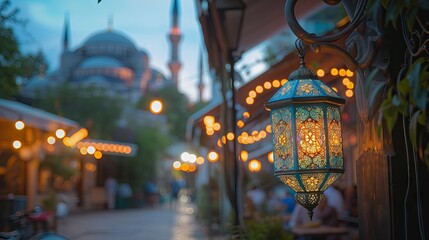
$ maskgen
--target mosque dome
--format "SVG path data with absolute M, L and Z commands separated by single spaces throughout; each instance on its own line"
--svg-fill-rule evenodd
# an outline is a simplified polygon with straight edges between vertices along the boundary
M 136 49 L 135 44 L 127 37 L 123 34 L 116 31 L 104 31 L 96 33 L 95 34 L 88 38 L 89 39 L 85 42 L 84 46 L 91 46 L 110 45 L 124 47 L 129 48 Z
M 83 69 L 94 68 L 117 68 L 124 67 L 124 66 L 121 62 L 116 59 L 112 57 L 104 56 L 96 56 L 85 59 L 79 66 L 79 68 Z

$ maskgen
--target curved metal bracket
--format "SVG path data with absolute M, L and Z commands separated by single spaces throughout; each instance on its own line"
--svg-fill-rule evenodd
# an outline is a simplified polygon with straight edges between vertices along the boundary
M 313 44 L 323 42 L 332 42 L 337 40 L 341 38 L 355 29 L 360 23 L 364 19 L 365 9 L 367 4 L 367 0 L 359 0 L 356 7 L 351 21 L 345 28 L 338 32 L 327 36 L 318 36 L 314 34 L 309 33 L 300 26 L 295 15 L 294 10 L 297 0 L 287 0 L 285 7 L 285 14 L 287 22 L 289 26 L 296 36 L 300 39 L 309 44 Z

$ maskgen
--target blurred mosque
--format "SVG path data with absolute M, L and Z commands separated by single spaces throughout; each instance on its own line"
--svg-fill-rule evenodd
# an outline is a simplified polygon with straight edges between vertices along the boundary
M 178 18 L 179 13 L 178 0 L 173 0 L 172 5 L 172 22 L 169 37 L 171 48 L 171 53 L 170 60 L 168 64 L 171 74 L 169 78 L 159 71 L 154 69 L 150 66 L 150 60 L 147 52 L 138 48 L 131 38 L 120 32 L 112 29 L 112 22 L 109 18 L 109 25 L 107 29 L 94 33 L 84 42 L 74 49 L 69 46 L 70 36 L 69 21 L 66 16 L 64 27 L 64 33 L 62 41 L 63 48 L 60 58 L 60 67 L 52 73 L 45 76 L 42 74 L 31 79 L 26 84 L 21 87 L 20 95 L 21 101 L 29 103 L 54 87 L 60 84 L 68 83 L 72 86 L 85 87 L 94 87 L 94 89 L 103 89 L 109 94 L 115 96 L 125 98 L 133 102 L 137 102 L 141 95 L 149 91 L 153 91 L 171 85 L 177 86 L 178 82 L 178 77 L 181 66 L 178 56 L 178 46 L 181 38 L 181 34 L 179 29 Z

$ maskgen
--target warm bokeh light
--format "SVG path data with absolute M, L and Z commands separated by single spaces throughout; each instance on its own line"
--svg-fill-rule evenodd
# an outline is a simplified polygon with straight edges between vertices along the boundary
M 180 169 L 182 164 L 181 165 L 180 161 L 174 161 L 173 164 L 173 168 L 176 169 Z
M 244 123 L 242 120 L 238 120 L 237 122 L 237 126 L 240 128 L 243 128 L 245 124 Z
M 272 86 L 270 82 L 266 81 L 264 84 L 264 88 L 268 90 L 269 88 L 270 90 Z
M 269 162 L 271 163 L 275 162 L 274 161 L 273 151 L 269 152 L 267 157 Z
M 340 69 L 338 73 L 339 75 L 343 77 L 344 75 L 345 77 L 346 73 L 345 69 Z
M 248 166 L 250 171 L 253 172 L 259 172 L 261 168 L 261 164 L 260 161 L 257 160 L 257 159 L 253 159 L 250 161 Z
M 351 70 L 347 69 L 345 75 L 348 77 L 353 77 L 354 74 Z
M 87 149 L 87 153 L 92 155 L 93 154 L 94 154 L 96 150 L 94 146 L 88 146 Z
M 85 166 L 86 170 L 93 172 L 95 172 L 97 168 L 95 164 L 91 163 L 86 163 Z
M 47 139 L 47 143 L 51 145 L 55 144 L 56 140 L 53 136 L 49 136 Z
M 63 142 L 66 146 L 71 147 L 75 146 L 77 143 L 88 136 L 88 132 L 87 129 L 83 128 L 82 128 L 76 132 L 69 137 L 65 137 L 63 140 Z
M 183 163 L 180 168 L 182 171 L 188 171 L 189 169 L 189 164 L 187 163 Z
M 203 157 L 199 156 L 198 158 L 197 156 L 196 163 L 200 165 L 204 163 L 204 161 L 205 161 Z
M 332 68 L 330 72 L 332 76 L 337 76 L 338 74 L 338 69 L 336 68 Z
M 274 86 L 272 87 L 279 88 L 281 85 L 279 80 L 274 80 L 272 84 Z
M 254 98 L 255 98 L 257 94 L 254 90 L 250 90 L 252 91 L 249 91 L 249 97 Z
M 246 102 L 248 105 L 252 105 L 254 103 L 254 99 L 250 97 L 248 97 L 246 98 Z
M 285 83 L 289 80 L 285 79 L 282 79 L 281 81 L 281 85 L 287 84 Z
M 338 93 L 338 89 L 336 87 L 332 87 L 333 90 Z
M 269 133 L 273 132 L 272 131 L 272 126 L 270 124 L 266 126 L 266 131 Z
M 14 142 L 13 140 L 12 146 L 16 149 L 17 149 L 21 148 L 22 144 L 19 140 L 15 140 Z
M 87 153 L 87 148 L 86 147 L 82 147 L 80 150 L 80 152 L 82 155 L 86 155 L 88 152 Z
M 243 112 L 243 117 L 245 118 L 249 118 L 250 117 L 250 113 L 246 111 L 247 112 Z
M 205 116 L 204 119 L 204 124 L 210 126 L 212 126 L 215 122 L 215 118 L 213 116 L 209 115 L 207 116 Z
M 150 104 L 150 111 L 155 114 L 159 114 L 162 110 L 163 109 L 163 105 L 161 101 L 159 100 L 153 100 Z
M 228 133 L 227 134 L 227 139 L 230 141 L 234 140 L 234 133 L 230 132 Z
M 246 150 L 242 150 L 240 153 L 240 157 L 243 162 L 246 162 L 248 159 L 248 152 Z
M 318 77 L 324 77 L 325 75 L 325 71 L 322 69 L 318 69 L 316 73 Z
M 62 129 L 57 129 L 55 133 L 56 137 L 60 139 L 64 138 L 66 134 L 64 130 Z
M 98 151 L 97 150 L 94 154 L 94 158 L 97 159 L 101 159 L 103 155 L 102 152 Z
M 354 87 L 354 83 L 352 82 L 350 82 L 345 86 L 349 89 L 353 89 Z
M 259 85 L 257 87 L 256 85 L 255 91 L 258 93 L 262 93 L 263 91 L 263 87 Z
M 213 124 L 213 128 L 215 131 L 219 131 L 221 128 L 221 124 L 217 122 Z
M 196 171 L 196 167 L 197 169 L 196 165 L 192 164 L 190 164 L 189 167 L 188 171 L 191 172 L 192 172 Z
M 352 90 L 350 90 L 350 89 L 346 91 L 345 94 L 346 96 L 350 98 L 353 97 L 354 94 Z
M 350 79 L 348 78 L 343 78 L 342 83 L 342 84 L 346 86 L 350 83 Z
M 15 127 L 17 130 L 21 130 L 25 128 L 25 123 L 23 121 L 19 120 L 15 122 Z
M 188 159 L 190 163 L 195 163 L 197 159 L 197 156 L 194 154 L 189 154 Z
M 219 154 L 217 152 L 213 151 L 212 151 L 208 153 L 207 157 L 210 162 L 216 162 L 219 158 Z
M 189 160 L 189 155 L 191 155 L 187 152 L 183 152 L 181 155 L 181 160 L 185 162 L 188 162 Z
M 206 129 L 206 133 L 209 137 L 210 136 L 214 134 L 214 129 L 213 128 L 210 128 Z
M 265 138 L 267 135 L 266 131 L 265 130 L 261 130 L 259 133 L 259 137 L 261 138 Z

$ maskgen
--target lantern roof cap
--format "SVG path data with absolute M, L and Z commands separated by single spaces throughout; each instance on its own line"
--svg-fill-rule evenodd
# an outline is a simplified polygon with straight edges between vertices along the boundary
M 279 108 L 285 104 L 298 103 L 321 102 L 329 103 L 338 105 L 342 105 L 346 102 L 341 96 L 330 87 L 318 79 L 318 78 L 312 71 L 301 65 L 302 66 L 290 74 L 289 81 L 284 84 L 269 100 L 266 104 L 267 109 Z

